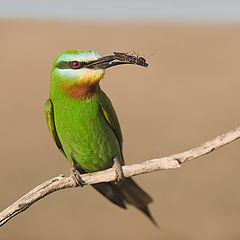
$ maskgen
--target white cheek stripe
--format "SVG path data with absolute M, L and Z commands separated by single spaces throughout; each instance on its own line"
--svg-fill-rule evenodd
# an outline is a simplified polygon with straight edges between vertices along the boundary
M 65 76 L 70 77 L 68 78 L 75 77 L 76 77 L 80 75 L 81 74 L 80 71 L 84 70 L 82 69 L 77 70 L 71 69 L 56 69 L 56 70 L 58 74 L 58 75 Z
M 56 69 L 58 76 L 65 78 L 72 79 L 70 78 L 74 79 L 78 78 L 79 79 L 83 78 L 89 74 L 87 73 L 93 73 L 98 74 L 97 72 L 102 70 L 98 70 L 83 68 L 75 70 L 77 69 L 60 69 L 56 68 Z

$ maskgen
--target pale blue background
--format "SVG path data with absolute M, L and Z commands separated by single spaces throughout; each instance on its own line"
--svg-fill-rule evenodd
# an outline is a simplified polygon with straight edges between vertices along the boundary
M 0 17 L 45 18 L 63 18 L 71 20 L 78 19 L 78 20 L 107 21 L 130 21 L 187 21 L 236 22 L 240 22 L 240 0 L 187 0 L 121 0 L 117 1 L 113 0 L 45 0 L 38 1 L 30 0 L 0 0 Z

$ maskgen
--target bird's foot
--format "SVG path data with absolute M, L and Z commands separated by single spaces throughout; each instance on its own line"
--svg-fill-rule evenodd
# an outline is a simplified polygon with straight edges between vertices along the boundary
M 113 160 L 114 162 L 113 167 L 114 169 L 116 174 L 116 178 L 115 183 L 118 183 L 125 179 L 123 172 L 122 167 L 117 157 L 116 156 Z
M 86 186 L 86 184 L 81 177 L 81 175 L 77 169 L 75 168 L 74 163 L 71 169 L 71 175 L 72 177 L 75 181 L 77 186 L 83 187 L 85 184 Z

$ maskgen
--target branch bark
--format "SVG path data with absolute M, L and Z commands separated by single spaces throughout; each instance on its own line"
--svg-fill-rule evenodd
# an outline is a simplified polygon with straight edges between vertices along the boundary
M 172 169 L 179 168 L 182 163 L 189 161 L 211 152 L 223 146 L 232 142 L 240 137 L 240 125 L 234 129 L 229 131 L 226 133 L 221 135 L 210 141 L 206 142 L 198 147 L 189 150 L 184 152 L 171 155 L 167 157 L 158 158 L 150 160 L 137 164 L 123 166 L 122 169 L 124 177 L 130 177 L 141 174 L 148 173 L 159 170 L 166 169 Z M 62 189 L 69 188 L 78 187 L 73 177 L 64 177 L 64 175 L 60 175 L 44 182 L 33 189 L 29 192 L 0 213 L 0 226 L 2 226 L 9 220 L 27 209 L 33 204 L 39 200 L 43 198 L 49 194 Z M 102 171 L 91 173 L 81 175 L 82 179 L 85 184 L 91 184 L 103 182 L 117 181 L 118 175 L 114 167 L 109 169 Z

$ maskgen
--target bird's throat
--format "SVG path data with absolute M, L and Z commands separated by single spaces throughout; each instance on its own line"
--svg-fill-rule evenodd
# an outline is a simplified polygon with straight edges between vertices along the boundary
M 67 96 L 74 99 L 79 100 L 85 99 L 89 99 L 95 95 L 96 95 L 99 88 L 99 84 L 97 83 L 91 84 L 87 83 L 83 83 L 81 84 L 77 84 L 69 86 L 70 85 L 64 84 L 63 83 L 63 88 Z

